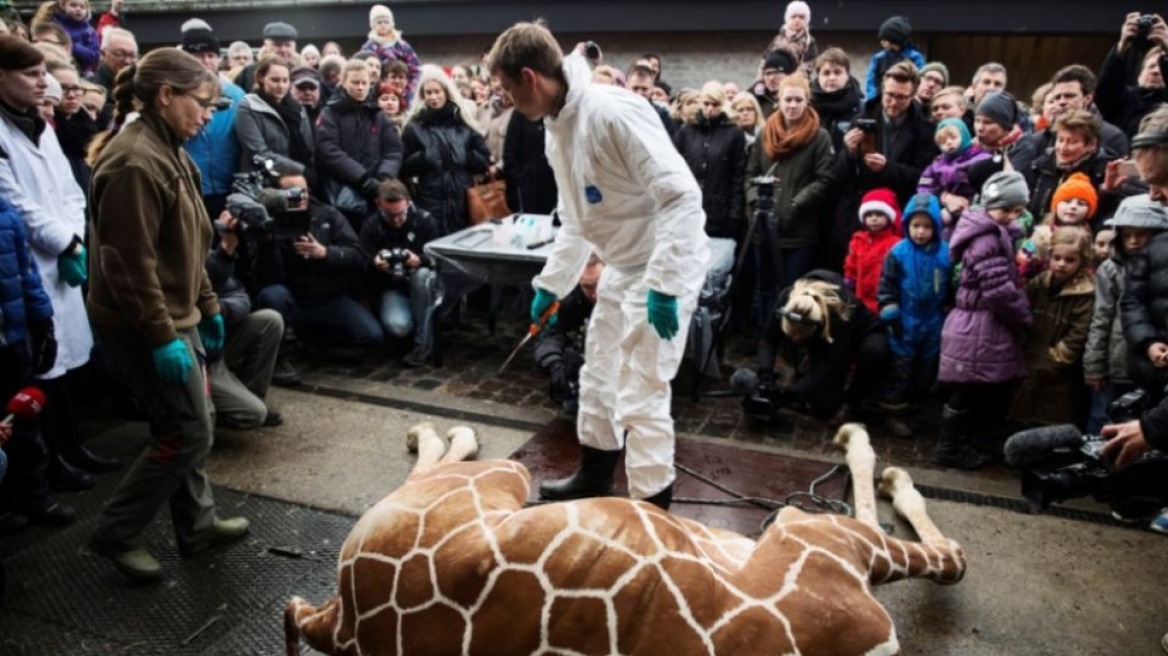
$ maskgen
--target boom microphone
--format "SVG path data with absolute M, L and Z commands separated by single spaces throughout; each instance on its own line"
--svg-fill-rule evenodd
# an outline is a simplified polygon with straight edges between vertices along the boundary
M 757 373 L 753 369 L 745 368 L 739 368 L 730 376 L 730 385 L 736 394 L 743 396 L 753 393 L 758 386 L 759 380 Z
M 264 188 L 259 193 L 258 199 L 270 216 L 274 216 L 289 211 L 289 204 L 287 196 L 277 189 Z
M 43 409 L 46 402 L 44 394 L 40 389 L 33 387 L 27 387 L 20 390 L 6 405 L 7 416 L 0 423 L 11 424 L 14 419 L 18 419 L 22 421 L 32 421 Z
M 1076 449 L 1084 444 L 1083 434 L 1074 425 L 1068 424 L 1044 426 L 1018 432 L 1009 438 L 1004 447 L 1004 455 L 1008 464 L 1014 467 L 1023 468 L 1041 461 L 1050 456 L 1051 452 L 1060 448 Z

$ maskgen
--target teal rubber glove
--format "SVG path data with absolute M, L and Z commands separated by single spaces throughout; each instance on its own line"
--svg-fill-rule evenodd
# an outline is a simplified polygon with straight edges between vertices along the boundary
M 66 253 L 58 257 L 58 267 L 60 278 L 68 285 L 72 287 L 76 287 L 86 282 L 88 278 L 87 267 L 87 252 L 84 246 L 80 246 L 78 253 Z
M 658 292 L 650 288 L 647 298 L 647 321 L 654 328 L 661 339 L 670 340 L 678 333 L 679 321 L 678 303 L 676 297 Z
M 218 351 L 223 349 L 225 342 L 225 326 L 222 314 L 217 314 L 202 319 L 198 327 L 201 341 L 207 350 Z
M 152 352 L 155 369 L 161 380 L 168 383 L 186 383 L 193 364 L 185 343 L 181 339 L 177 338 L 162 346 L 154 348 Z
M 530 308 L 531 320 L 533 324 L 539 325 L 544 312 L 558 299 L 555 294 L 541 288 L 536 288 L 534 297 Z M 552 314 L 547 321 L 548 325 L 554 325 L 557 319 L 557 314 Z

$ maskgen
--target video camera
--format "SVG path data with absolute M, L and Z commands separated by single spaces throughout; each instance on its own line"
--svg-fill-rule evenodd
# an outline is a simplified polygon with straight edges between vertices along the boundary
M 757 188 L 756 212 L 770 214 L 774 208 L 774 201 L 775 189 L 778 179 L 772 176 L 758 176 L 750 180 L 749 183 Z
M 1044 510 L 1054 503 L 1077 497 L 1091 496 L 1101 502 L 1109 503 L 1116 514 L 1125 517 L 1151 516 L 1168 504 L 1168 456 L 1158 452 L 1148 453 L 1122 470 L 1114 470 L 1114 462 L 1102 455 L 1102 448 L 1106 440 L 1099 435 L 1082 435 L 1074 425 L 1058 425 L 1035 428 L 1017 433 L 1008 440 L 1004 450 L 1007 463 L 1022 469 L 1022 495 L 1038 509 Z M 1123 395 L 1109 405 L 1108 414 L 1110 423 L 1123 423 L 1138 419 L 1148 401 L 1146 392 L 1139 390 Z
M 285 189 L 278 189 L 280 175 L 273 160 L 258 155 L 253 156 L 254 171 L 236 174 L 232 184 L 233 191 L 227 198 L 227 209 L 240 224 L 242 231 L 257 234 L 269 234 L 285 226 L 277 226 L 276 218 L 284 218 L 297 211 L 296 207 L 304 203 L 306 191 L 298 186 Z M 287 226 L 297 236 L 307 232 L 307 220 L 290 222 L 294 225 Z
M 378 257 L 391 265 L 388 274 L 394 282 L 403 282 L 409 279 L 410 272 L 406 267 L 406 263 L 409 258 L 409 254 L 405 249 L 399 248 L 392 249 L 384 249 L 378 252 Z
M 730 384 L 734 392 L 742 396 L 743 413 L 750 420 L 760 423 L 771 423 L 775 421 L 779 407 L 790 406 L 797 404 L 797 397 L 788 390 L 779 390 L 772 381 L 761 378 L 753 369 L 740 368 L 731 375 Z

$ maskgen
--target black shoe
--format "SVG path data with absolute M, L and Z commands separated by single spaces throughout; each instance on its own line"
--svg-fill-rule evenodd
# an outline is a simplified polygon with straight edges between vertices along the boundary
M 101 455 L 92 451 L 84 446 L 80 445 L 67 455 L 67 460 L 78 468 L 87 472 L 96 473 L 104 473 L 120 469 L 123 465 L 120 459 Z
M 429 355 L 423 347 L 415 346 L 408 354 L 404 356 L 402 361 L 404 366 L 411 368 L 416 368 L 425 365 L 429 359 Z
M 25 513 L 29 521 L 36 525 L 57 527 L 68 525 L 76 519 L 76 511 L 71 505 L 55 501 L 49 501 L 45 506 L 34 509 L 26 509 Z
M 284 419 L 280 413 L 269 408 L 266 416 L 262 424 L 263 427 L 276 427 L 281 425 L 284 423 Z
M 51 491 L 59 492 L 68 492 L 85 490 L 93 487 L 96 482 L 94 475 L 73 466 L 59 456 L 48 466 L 47 477 Z
M 622 454 L 622 450 L 608 451 L 582 446 L 580 469 L 568 478 L 540 483 L 540 497 L 549 500 L 568 500 L 594 497 L 611 496 L 614 491 L 613 485 L 616 466 Z
M 663 510 L 668 511 L 671 505 L 672 499 L 673 485 L 671 482 L 667 487 L 655 494 L 642 500 L 657 506 Z
M 0 535 L 11 535 L 17 533 L 25 528 L 29 525 L 29 521 L 27 517 L 21 514 L 11 511 L 5 511 L 0 514 Z
M 281 387 L 292 387 L 300 385 L 302 382 L 300 377 L 292 365 L 285 359 L 285 358 L 279 357 L 276 362 L 273 374 L 272 384 Z

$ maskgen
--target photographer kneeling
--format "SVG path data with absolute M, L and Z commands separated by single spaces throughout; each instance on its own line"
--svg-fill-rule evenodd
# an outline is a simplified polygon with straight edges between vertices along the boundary
M 843 419 L 870 397 L 881 379 L 889 357 L 887 335 L 878 317 L 845 288 L 843 279 L 838 273 L 814 269 L 781 294 L 767 321 L 759 346 L 758 361 L 758 388 L 743 403 L 748 414 L 760 415 L 752 410 L 760 400 L 769 400 L 774 406 L 791 405 L 805 407 L 808 413 L 819 419 Z M 797 380 L 788 389 L 780 390 L 775 387 L 774 362 L 780 349 L 788 363 L 797 368 Z M 851 384 L 847 386 L 848 374 L 854 364 Z M 805 355 L 805 366 L 799 364 Z
M 373 278 L 374 291 L 380 296 L 380 324 L 392 337 L 403 338 L 414 332 L 414 348 L 403 359 L 403 365 L 410 367 L 419 367 L 433 356 L 434 340 L 433 316 L 438 280 L 433 261 L 423 252 L 425 244 L 438 237 L 436 222 L 430 213 L 414 205 L 404 184 L 395 178 L 379 183 L 375 200 L 378 211 L 364 221 L 360 236 L 360 246 L 367 262 L 371 262 L 375 270 Z
M 281 236 L 286 230 L 278 228 L 275 238 L 261 242 L 256 255 L 256 277 L 261 288 L 258 295 L 259 307 L 275 309 L 301 338 L 329 345 L 367 346 L 380 344 L 384 339 L 381 326 L 368 309 L 350 295 L 356 290 L 367 260 L 360 251 L 358 239 L 346 219 L 335 209 L 310 198 L 306 190 L 299 204 L 291 208 L 286 216 L 274 217 L 277 224 L 293 222 L 297 213 L 304 211 L 306 228 L 293 238 Z M 287 176 L 280 179 L 280 188 L 307 187 L 303 176 Z

